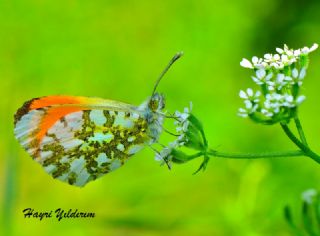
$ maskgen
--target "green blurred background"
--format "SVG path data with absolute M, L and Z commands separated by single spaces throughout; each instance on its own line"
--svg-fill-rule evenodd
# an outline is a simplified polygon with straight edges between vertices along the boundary
M 94 96 L 119 100 L 139 105 L 150 93 L 157 76 L 175 52 L 183 50 L 185 55 L 170 71 L 160 85 L 159 90 L 166 94 L 168 110 L 180 109 L 193 100 L 195 114 L 202 120 L 211 146 L 219 150 L 240 152 L 295 149 L 277 125 L 269 127 L 255 124 L 237 116 L 237 108 L 243 105 L 238 97 L 239 90 L 253 85 L 250 72 L 238 66 L 242 57 L 262 56 L 264 52 L 270 52 L 286 43 L 291 47 L 311 46 L 315 42 L 320 43 L 320 1 L 242 0 L 221 1 L 189 0 L 138 1 L 128 0 L 92 1 L 70 0 L 63 1 L 19 0 L 0 0 L 0 175 L 2 235 L 169 235 L 290 235 L 282 211 L 285 203 L 300 208 L 300 193 L 310 187 L 319 188 L 320 166 L 306 158 L 247 160 L 213 159 L 209 164 L 206 171 L 197 175 L 191 175 L 201 163 L 200 159 L 184 165 L 174 166 L 171 171 L 155 162 L 153 152 L 148 149 L 142 151 L 120 169 L 80 189 L 53 179 L 23 150 L 13 136 L 13 114 L 28 99 L 41 96 L 59 94 Z M 311 55 L 311 61 L 303 92 L 307 98 L 300 111 L 302 120 L 309 143 L 316 151 L 320 151 L 319 97 L 320 55 L 317 51 Z M 96 212 L 95 219 L 64 219 L 59 222 L 54 218 L 42 220 L 23 218 L 22 210 L 29 207 L 39 211 L 49 211 L 58 208 Z

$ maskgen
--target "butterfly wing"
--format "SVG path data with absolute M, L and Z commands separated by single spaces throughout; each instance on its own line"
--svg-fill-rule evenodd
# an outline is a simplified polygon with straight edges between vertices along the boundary
M 33 158 L 43 166 L 45 170 L 55 178 L 73 185 L 79 186 L 83 186 L 90 181 L 94 180 L 99 177 L 116 169 L 122 165 L 134 154 L 143 148 L 145 143 L 149 142 L 150 138 L 147 134 L 148 124 L 142 113 L 135 106 L 115 101 L 96 98 L 65 96 L 50 96 L 41 98 L 33 99 L 27 102 L 19 109 L 15 115 L 15 128 L 14 132 L 17 139 L 20 143 Z

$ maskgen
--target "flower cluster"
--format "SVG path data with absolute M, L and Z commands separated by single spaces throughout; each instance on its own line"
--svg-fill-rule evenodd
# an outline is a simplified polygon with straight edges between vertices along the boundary
M 199 120 L 191 113 L 192 109 L 192 102 L 189 107 L 184 108 L 183 112 L 176 111 L 173 116 L 174 120 L 174 124 L 176 129 L 175 140 L 164 147 L 160 152 L 156 152 L 155 160 L 160 162 L 162 165 L 167 164 L 169 168 L 171 168 L 172 162 L 177 163 L 184 163 L 189 161 L 206 153 L 208 146 L 204 133 L 203 128 Z M 179 149 L 185 147 L 194 150 L 201 151 L 194 155 L 189 155 Z M 205 159 L 205 162 L 200 169 L 204 169 L 206 164 L 209 160 Z
M 190 101 L 190 106 L 184 108 L 183 112 L 177 111 L 174 114 L 174 120 L 175 118 L 174 124 L 176 128 L 177 137 L 174 141 L 169 143 L 168 146 L 164 147 L 161 151 L 156 153 L 155 160 L 161 162 L 161 164 L 167 163 L 170 168 L 173 157 L 173 154 L 174 150 L 185 145 L 189 140 L 188 139 L 188 131 L 190 124 L 189 118 L 191 114 L 192 108 L 192 104 Z
M 173 142 L 174 146 L 182 146 L 187 142 L 188 142 L 187 132 L 190 125 L 190 122 L 188 118 L 190 117 L 192 109 L 192 103 L 191 101 L 189 107 L 185 107 L 183 112 L 176 111 L 174 114 L 176 121 L 175 119 L 174 124 L 176 127 L 176 131 L 179 135 L 177 139 Z
M 306 75 L 306 70 L 308 66 L 308 54 L 317 49 L 318 45 L 314 44 L 311 48 L 305 47 L 297 50 L 289 49 L 285 44 L 283 49 L 279 48 L 276 49 L 277 53 L 275 54 L 265 54 L 263 58 L 253 57 L 251 61 L 247 59 L 243 59 L 240 63 L 241 66 L 246 68 L 253 69 L 255 74 L 252 77 L 253 82 L 260 88 L 255 92 L 250 87 L 245 91 L 241 90 L 239 95 L 244 101 L 245 107 L 239 109 L 239 115 L 243 117 L 249 117 L 253 120 L 259 123 L 272 124 L 279 122 L 288 122 L 295 114 L 296 108 L 305 100 L 305 96 L 299 94 L 301 86 Z
M 248 59 L 243 58 L 240 64 L 243 67 L 253 69 L 268 69 L 272 68 L 277 69 L 282 69 L 287 66 L 289 66 L 295 63 L 301 59 L 301 57 L 307 56 L 309 53 L 314 51 L 318 48 L 318 44 L 313 44 L 312 48 L 305 47 L 301 49 L 293 50 L 295 49 L 289 49 L 287 45 L 284 45 L 284 49 L 278 48 L 275 50 L 279 53 L 273 54 L 268 53 L 264 55 L 264 58 L 259 58 L 255 56 L 254 56 L 250 62 Z

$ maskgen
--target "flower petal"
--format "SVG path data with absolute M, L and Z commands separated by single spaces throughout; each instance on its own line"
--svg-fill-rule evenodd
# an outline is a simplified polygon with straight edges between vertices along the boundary
M 253 96 L 253 90 L 250 88 L 248 88 L 247 91 L 248 96 L 251 97 Z
M 298 71 L 295 67 L 292 71 L 292 76 L 295 78 L 299 77 L 298 76 Z
M 256 71 L 256 76 L 260 79 L 264 77 L 265 77 L 266 73 L 267 72 L 263 69 L 260 69 Z
M 248 60 L 244 58 L 243 58 L 241 62 L 240 63 L 241 66 L 245 68 L 248 68 L 253 69 L 253 67 L 252 63 Z
M 246 93 L 242 90 L 240 90 L 239 94 L 240 98 L 247 99 L 248 97 Z
M 315 42 L 309 50 L 309 53 L 314 51 L 318 48 L 318 44 L 316 43 Z

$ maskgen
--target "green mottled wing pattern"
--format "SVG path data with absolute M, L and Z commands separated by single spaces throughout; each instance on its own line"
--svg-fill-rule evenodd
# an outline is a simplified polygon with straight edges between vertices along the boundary
M 42 139 L 36 156 L 34 151 L 25 147 L 30 154 L 43 166 L 45 170 L 55 178 L 73 185 L 79 186 L 83 186 L 89 182 L 98 178 L 120 167 L 133 155 L 144 147 L 146 143 L 150 142 L 149 136 L 147 135 L 148 123 L 140 112 L 132 110 L 125 111 L 122 107 L 121 111 L 97 109 L 73 112 L 62 117 L 56 121 L 54 125 L 50 127 Z M 42 120 L 40 119 L 35 119 L 36 116 L 40 117 L 46 113 L 46 107 L 39 110 L 33 110 L 23 117 L 17 125 L 17 129 L 29 120 Z
M 137 113 L 131 112 L 100 110 L 85 110 L 72 113 L 57 121 L 55 125 L 49 129 L 41 144 L 42 156 L 40 160 L 46 171 L 51 174 L 53 177 L 73 185 L 82 186 L 91 181 L 122 166 L 129 158 L 144 147 L 149 138 L 146 134 L 147 126 L 146 120 Z

